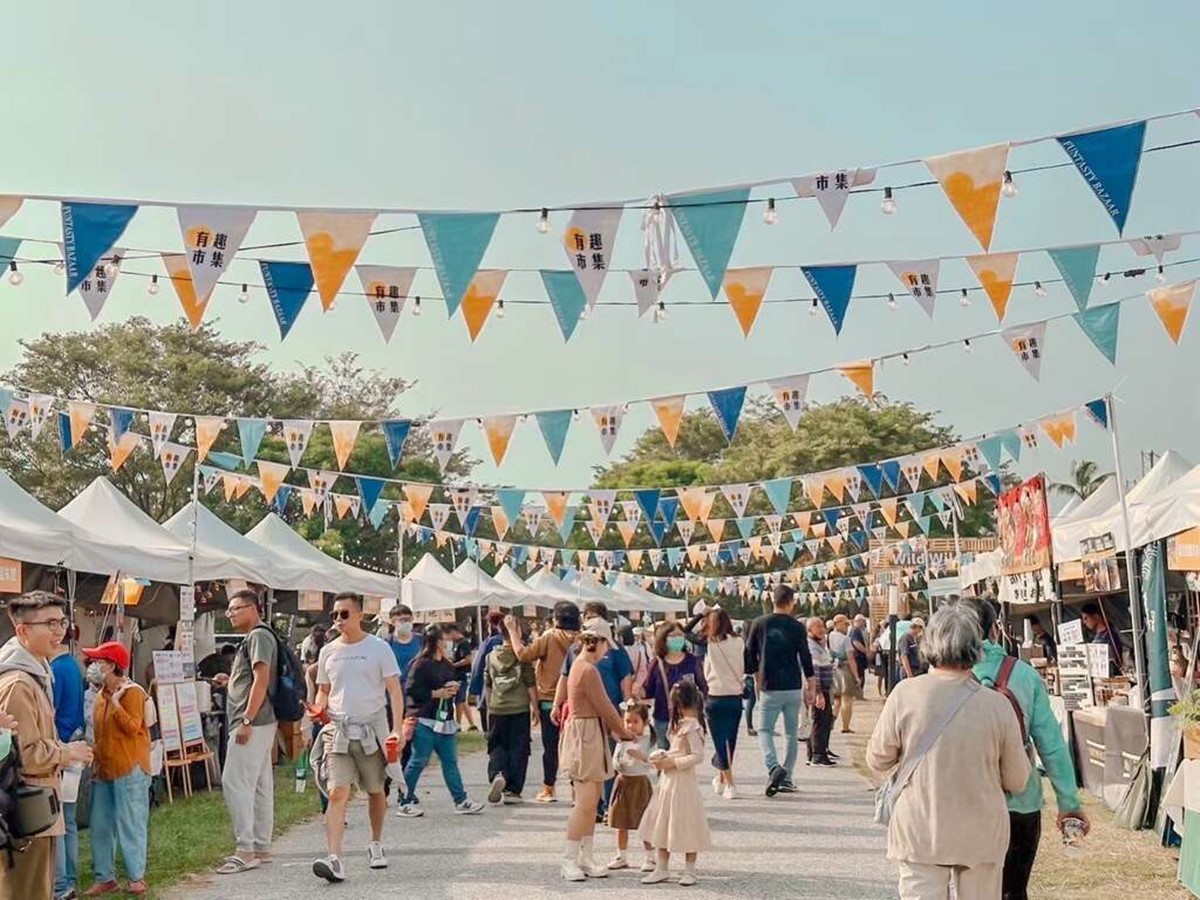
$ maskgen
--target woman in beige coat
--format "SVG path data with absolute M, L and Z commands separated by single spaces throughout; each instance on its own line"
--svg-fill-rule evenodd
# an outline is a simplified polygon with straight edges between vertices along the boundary
M 960 900 L 1000 900 L 1003 864 L 1008 843 L 1009 818 L 1004 793 L 1022 790 L 1031 770 L 1015 713 L 1005 697 L 974 682 L 971 670 L 982 654 L 982 633 L 975 612 L 961 603 L 944 606 L 930 620 L 920 649 L 932 668 L 928 674 L 901 681 L 888 698 L 867 747 L 867 764 L 876 772 L 885 773 L 901 763 L 968 680 L 975 687 L 928 752 L 896 799 L 889 827 L 887 856 L 899 863 L 899 894 L 902 900 L 947 900 L 953 882 Z

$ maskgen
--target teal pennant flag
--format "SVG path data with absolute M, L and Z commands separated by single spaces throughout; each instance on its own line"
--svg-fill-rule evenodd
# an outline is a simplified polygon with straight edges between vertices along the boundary
M 721 288 L 726 270 L 742 225 L 750 192 L 748 187 L 702 193 L 678 194 L 668 197 L 670 209 L 712 297 L 716 298 Z
M 1099 351 L 1115 366 L 1116 361 L 1119 320 L 1121 307 L 1121 303 L 1112 303 L 1071 314 L 1073 318 Z
M 418 220 L 424 235 L 448 310 L 448 317 L 452 317 L 458 309 L 471 281 L 474 277 L 490 242 L 499 219 L 499 213 L 418 213 Z

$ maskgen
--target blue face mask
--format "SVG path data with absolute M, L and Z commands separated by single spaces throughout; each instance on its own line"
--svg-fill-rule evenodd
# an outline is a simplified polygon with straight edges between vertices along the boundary
M 666 645 L 669 652 L 680 652 L 684 650 L 686 645 L 686 639 L 682 636 L 669 636 L 666 641 Z

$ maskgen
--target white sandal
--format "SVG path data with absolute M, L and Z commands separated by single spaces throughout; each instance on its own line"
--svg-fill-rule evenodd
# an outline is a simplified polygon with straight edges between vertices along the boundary
M 261 863 L 257 858 L 248 860 L 244 860 L 240 856 L 232 855 L 223 859 L 221 865 L 215 870 L 215 874 L 222 875 L 241 874 L 259 867 Z

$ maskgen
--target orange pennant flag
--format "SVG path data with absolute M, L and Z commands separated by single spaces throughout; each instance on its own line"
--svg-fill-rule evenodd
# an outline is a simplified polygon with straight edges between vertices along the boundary
M 709 532 L 713 542 L 720 542 L 726 522 L 725 518 L 711 518 L 703 521 Z
M 546 502 L 548 511 L 551 517 L 557 526 L 561 528 L 564 522 L 569 493 L 562 491 L 543 491 L 542 494 Z
M 114 473 L 120 469 L 131 454 L 139 445 L 141 441 L 140 436 L 132 432 L 125 432 L 115 444 L 110 437 L 109 446 L 111 458 L 111 468 Z
M 332 308 L 346 276 L 353 267 L 374 223 L 377 213 L 343 213 L 319 212 L 297 212 L 297 218 L 307 248 L 315 282 L 325 312 Z
M 272 502 L 284 479 L 290 470 L 289 465 L 258 460 L 257 465 L 258 473 L 261 484 L 261 490 L 268 504 Z
M 208 416 L 196 416 L 195 421 L 195 430 L 198 461 L 203 462 L 218 436 L 226 424 L 226 420 L 220 417 Z
M 703 545 L 689 545 L 686 549 L 689 561 L 693 567 L 699 567 L 704 563 L 707 553 Z
M 880 505 L 880 509 L 887 524 L 895 528 L 899 502 L 897 498 L 886 498 L 879 501 Z
M 1195 293 L 1197 281 L 1193 280 L 1154 289 L 1147 292 L 1147 298 L 1173 342 L 1178 345 L 1189 315 L 1190 305 Z
M 924 457 L 923 464 L 924 471 L 928 473 L 931 479 L 936 482 L 940 471 L 941 457 L 937 452 L 930 452 Z
M 686 395 L 677 395 L 651 400 L 651 405 L 658 419 L 660 426 L 669 445 L 674 448 L 684 411 Z
M 240 480 L 237 475 L 227 474 L 222 474 L 222 483 L 225 499 L 228 502 L 235 500 L 237 488 Z
M 839 366 L 839 371 L 849 380 L 869 399 L 874 395 L 873 381 L 874 367 L 874 360 Z
M 942 460 L 953 481 L 957 482 L 961 481 L 963 469 L 964 451 L 963 447 L 955 447 L 942 452 Z
M 337 494 L 332 495 L 334 500 L 336 513 L 338 518 L 344 518 L 353 510 L 355 498 L 347 495 Z
M 791 515 L 793 519 L 796 527 L 801 530 L 807 531 L 810 525 L 812 513 L 805 511 L 803 512 L 796 512 Z
M 752 557 L 757 559 L 762 557 L 762 536 L 752 536 L 747 539 L 747 545 L 750 551 Z
M 300 488 L 299 490 L 303 511 L 305 516 L 311 516 L 315 508 L 317 500 L 316 496 L 316 492 L 308 488 Z
M 776 554 L 776 548 L 772 545 L 764 545 L 761 551 L 761 555 L 765 563 L 769 565 L 773 562 Z
M 839 535 L 830 535 L 827 541 L 834 553 L 839 553 L 844 545 L 844 539 Z
M 237 476 L 234 488 L 234 499 L 240 499 L 250 490 L 253 485 L 250 479 L 243 476 Z
M 450 536 L 447 532 L 439 531 L 435 533 L 435 539 L 437 549 L 442 549 L 449 539 Z
M 479 270 L 469 284 L 460 304 L 463 317 L 466 323 L 471 341 L 475 341 L 491 313 L 507 275 L 507 270 Z
M 900 535 L 902 537 L 906 538 L 910 531 L 911 523 L 907 521 L 902 521 L 897 523 L 893 526 Z
M 968 505 L 974 505 L 977 500 L 978 486 L 976 481 L 972 480 L 967 482 L 955 484 L 953 487 L 958 496 Z
M 1074 410 L 1061 415 L 1044 418 L 1040 422 L 1043 431 L 1057 447 L 1061 449 L 1065 443 L 1074 443 L 1076 436 L 1076 418 Z
M 820 507 L 823 499 L 825 484 L 818 476 L 811 476 L 803 479 L 803 485 L 807 496 L 814 507 Z
M 499 538 L 503 538 L 509 529 L 510 525 L 506 514 L 502 506 L 494 504 L 491 508 L 491 516 L 494 528 Z
M 773 267 L 752 267 L 727 270 L 724 279 L 724 289 L 731 307 L 742 329 L 744 336 L 748 337 L 758 314 L 773 271 Z
M 1010 145 L 1004 143 L 927 158 L 924 162 L 942 187 L 952 205 L 985 251 L 989 248 L 993 234 Z
M 966 259 L 989 298 L 999 321 L 1003 322 L 1012 287 L 1019 256 L 1016 252 L 995 254 L 970 256 Z
M 517 415 L 500 415 L 496 416 L 486 417 L 482 420 L 482 427 L 494 460 L 497 466 L 501 465 L 505 456 L 512 435 L 519 418 Z
M 168 277 L 173 287 L 193 332 L 199 329 L 211 295 L 201 298 L 197 296 L 186 254 L 164 253 L 161 256 Z
M 635 571 L 640 568 L 644 552 L 643 550 L 629 550 L 627 556 L 632 570 Z
M 433 484 L 405 483 L 402 489 L 404 494 L 410 505 L 414 521 L 419 521 L 425 511 L 433 491 Z
M 840 501 L 845 501 L 846 481 L 845 474 L 841 469 L 828 475 L 825 479 L 825 487 L 829 490 L 830 494 Z
M 628 548 L 634 536 L 636 529 L 636 523 L 626 520 L 620 520 L 615 523 L 626 547 Z
M 328 421 L 332 437 L 333 444 L 339 469 L 344 469 L 354 448 L 361 425 L 361 421 L 351 420 Z
M 701 508 L 705 497 L 708 492 L 704 487 L 677 488 L 676 495 L 685 514 L 690 521 L 695 522 L 702 518 Z

